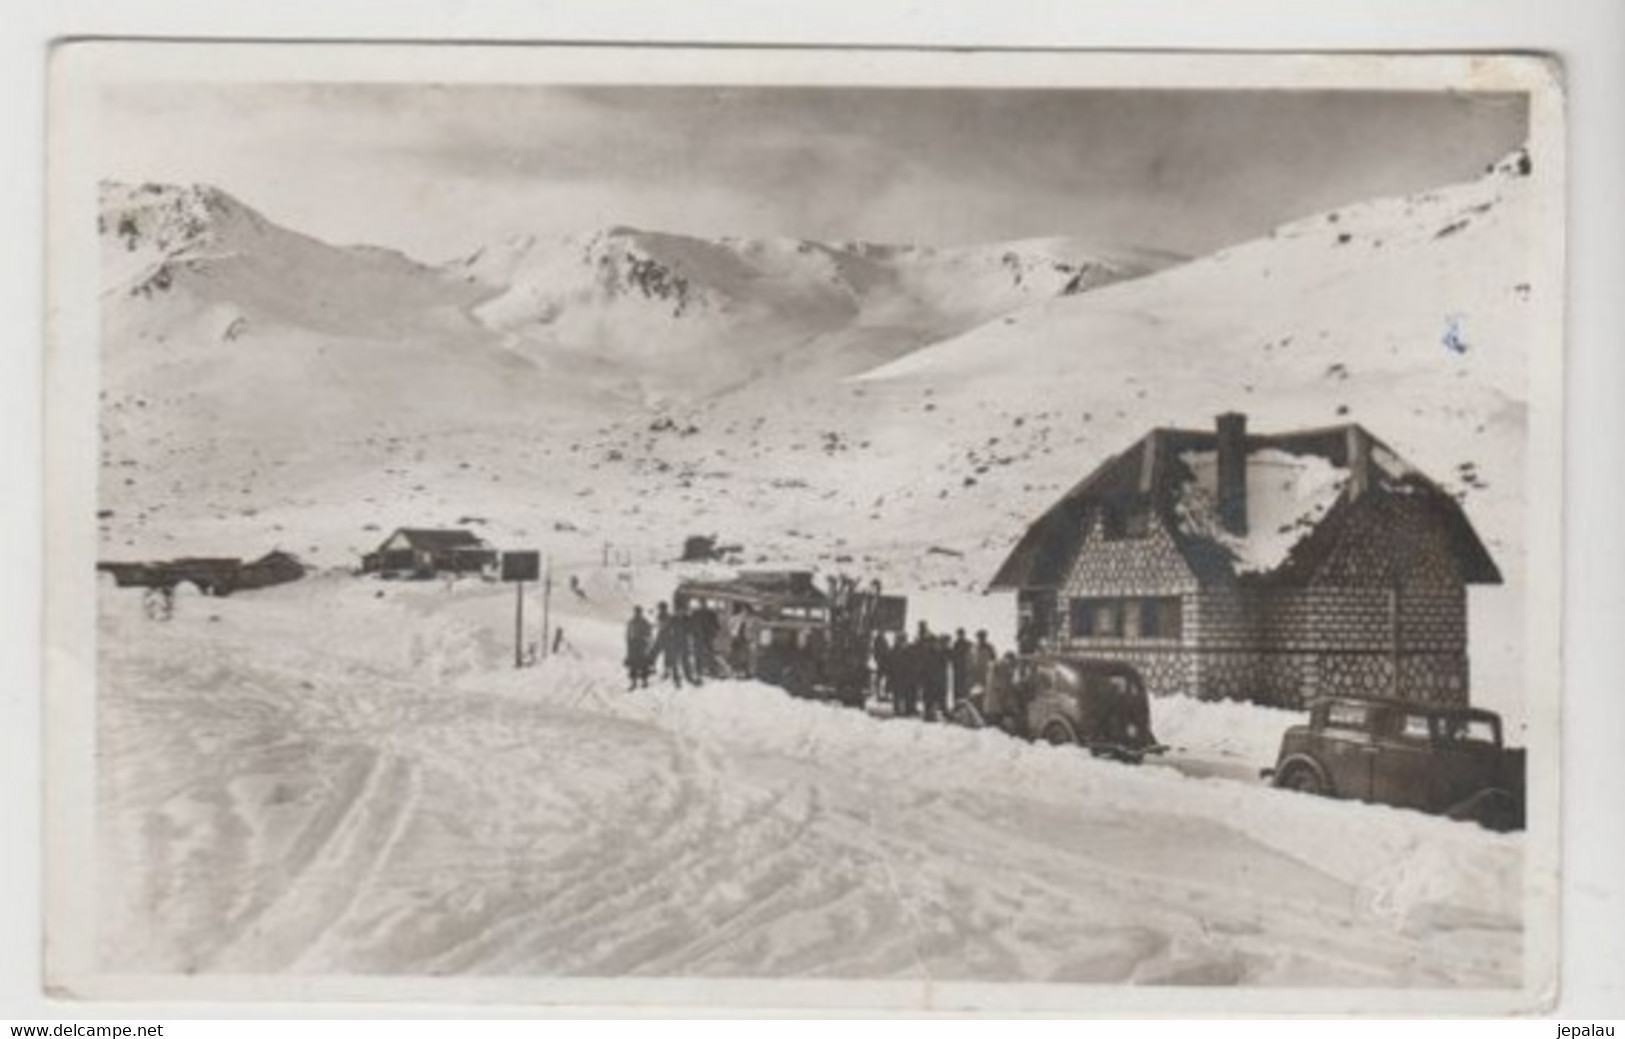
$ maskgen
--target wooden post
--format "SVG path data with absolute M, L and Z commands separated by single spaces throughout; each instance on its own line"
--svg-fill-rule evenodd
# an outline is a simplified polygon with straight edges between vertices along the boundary
M 524 667 L 523 654 L 523 599 L 524 581 L 516 581 L 515 644 L 515 665 L 516 669 Z
M 552 583 L 551 576 L 551 558 L 549 554 L 545 563 L 543 598 L 543 632 L 541 653 L 544 658 L 548 655 L 551 635 L 550 622 L 550 604 Z

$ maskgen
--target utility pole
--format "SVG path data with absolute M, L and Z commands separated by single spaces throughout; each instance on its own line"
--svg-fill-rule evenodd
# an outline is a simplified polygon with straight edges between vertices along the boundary
M 536 580 L 538 576 L 538 552 L 531 550 L 518 550 L 502 553 L 499 572 L 503 581 L 516 584 L 515 638 L 514 655 L 516 669 L 525 666 L 523 630 L 523 615 L 524 585 L 527 580 Z
M 524 581 L 515 581 L 516 591 L 515 639 L 514 647 L 515 663 L 516 669 L 522 668 L 524 664 L 523 655 L 523 607 Z
M 543 632 L 541 652 L 544 657 L 548 654 L 551 636 L 550 619 L 550 604 L 552 584 L 551 567 L 551 557 L 549 554 L 546 559 L 543 583 Z

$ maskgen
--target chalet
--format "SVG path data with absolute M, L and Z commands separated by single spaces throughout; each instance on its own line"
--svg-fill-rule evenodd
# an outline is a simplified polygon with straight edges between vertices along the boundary
M 1030 643 L 1136 665 L 1152 691 L 1296 706 L 1318 694 L 1392 696 L 1430 702 L 1468 702 L 1467 585 L 1501 583 L 1500 573 L 1456 500 L 1357 424 L 1266 435 L 1249 434 L 1244 415 L 1225 414 L 1212 430 L 1157 429 L 1100 466 L 1032 524 L 999 569 L 991 588 L 1016 591 L 1021 629 Z
M 484 572 L 497 566 L 498 554 L 493 547 L 468 530 L 401 528 L 395 531 L 373 552 L 363 556 L 363 572 L 389 577 L 425 578 L 444 573 L 464 574 Z

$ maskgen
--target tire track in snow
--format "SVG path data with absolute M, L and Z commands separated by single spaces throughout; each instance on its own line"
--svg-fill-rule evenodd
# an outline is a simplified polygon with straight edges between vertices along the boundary
M 327 970 L 321 951 L 334 943 L 330 936 L 342 928 L 348 913 L 391 856 L 410 817 L 416 797 L 416 781 L 409 763 L 367 750 L 360 783 L 343 792 L 344 800 L 337 820 L 323 829 L 310 853 L 298 865 L 281 890 L 248 919 L 241 922 L 232 941 L 216 959 L 215 968 L 229 970 Z
M 153 918 L 163 962 L 203 969 L 337 970 L 355 973 L 784 976 L 1167 982 L 1390 983 L 1420 972 L 1441 984 L 1494 983 L 1516 970 L 1516 933 L 1488 935 L 1469 920 L 1412 930 L 1354 906 L 1348 882 L 1284 873 L 1283 851 L 1246 843 L 1248 830 L 1222 824 L 1210 796 L 1176 802 L 1131 772 L 1041 748 L 991 743 L 967 732 L 871 720 L 782 698 L 767 688 L 625 694 L 611 661 L 563 659 L 531 672 L 416 673 L 348 652 L 335 631 L 317 651 L 285 633 L 174 630 L 120 652 L 122 674 L 136 670 L 141 719 L 105 742 L 118 813 L 179 794 L 175 819 L 193 832 L 163 831 L 136 860 L 189 914 Z M 149 736 L 180 730 L 176 762 L 152 761 Z M 1204 881 L 1200 867 L 1209 851 L 1235 860 Z M 982 796 L 990 782 L 1014 799 L 1004 807 Z M 1130 811 L 1140 790 L 1155 795 L 1144 817 Z M 1205 840 L 1196 821 L 1221 824 L 1223 840 Z M 164 875 L 166 864 L 188 862 L 193 873 Z M 1134 840 L 1118 846 L 1117 825 L 1132 826 Z M 209 861 L 224 867 L 218 877 L 196 872 Z

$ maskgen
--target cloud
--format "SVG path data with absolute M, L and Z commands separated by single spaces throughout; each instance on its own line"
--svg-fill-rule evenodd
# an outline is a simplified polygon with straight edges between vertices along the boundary
M 589 220 L 700 233 L 945 242 L 1061 234 L 1199 253 L 1258 233 L 1317 208 L 1464 179 L 1521 142 L 1527 119 L 1520 99 L 1494 95 L 1179 91 L 1086 91 L 788 88 L 168 84 L 123 88 L 106 98 L 106 164 L 109 176 L 214 181 L 277 218 L 317 234 L 394 245 L 434 259 L 478 246 L 477 234 L 577 231 Z

